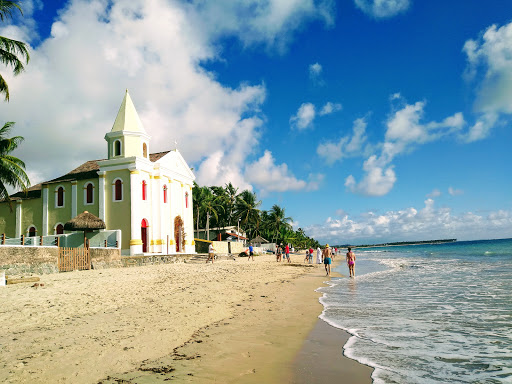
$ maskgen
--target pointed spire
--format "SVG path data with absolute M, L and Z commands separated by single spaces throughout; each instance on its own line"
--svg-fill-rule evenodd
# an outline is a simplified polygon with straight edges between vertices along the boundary
M 115 121 L 111 131 L 112 132 L 126 131 L 146 133 L 146 132 L 138 115 L 127 89 Z

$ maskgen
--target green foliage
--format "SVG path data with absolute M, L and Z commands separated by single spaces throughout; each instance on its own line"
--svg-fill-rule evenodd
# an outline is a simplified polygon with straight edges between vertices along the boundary
M 27 65 L 30 58 L 26 43 L 0 36 L 0 63 L 12 67 L 14 75 L 19 75 L 24 69 L 23 59 Z M 15 1 L 0 0 L 0 20 L 2 21 L 12 16 L 13 11 L 18 10 L 22 13 L 20 6 Z M 5 100 L 9 102 L 9 89 L 7 83 L 0 73 L 0 94 L 5 94 Z
M 194 219 L 196 226 L 196 230 L 239 225 L 241 230 L 246 232 L 248 238 L 252 239 L 259 235 L 271 242 L 276 242 L 281 244 L 290 243 L 297 248 L 316 247 L 320 245 L 316 240 L 307 236 L 301 227 L 294 232 L 291 224 L 292 218 L 286 216 L 284 208 L 274 204 L 269 211 L 259 209 L 261 203 L 258 199 L 256 194 L 247 190 L 239 192 L 230 182 L 223 187 L 215 186 L 207 186 L 201 187 L 194 183 L 193 191 L 194 211 Z
M 12 138 L 7 138 L 11 128 L 15 124 L 12 122 L 7 122 L 0 130 L 0 200 L 7 200 L 11 205 L 11 201 L 6 187 L 9 186 L 26 191 L 27 187 L 30 183 L 29 179 L 25 172 L 25 165 L 23 161 L 15 157 L 10 155 L 24 139 L 20 136 L 16 136 Z

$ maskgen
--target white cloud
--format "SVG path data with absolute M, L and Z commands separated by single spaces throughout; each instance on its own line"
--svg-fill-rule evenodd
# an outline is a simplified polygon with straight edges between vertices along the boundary
M 462 195 L 464 192 L 461 190 L 455 189 L 451 187 L 448 188 L 448 192 L 451 196 L 455 196 Z
M 397 241 L 410 241 L 455 238 L 462 240 L 500 238 L 507 238 L 512 237 L 512 211 L 501 210 L 488 213 L 465 212 L 459 215 L 453 214 L 450 208 L 436 208 L 434 200 L 428 198 L 424 203 L 424 207 L 418 209 L 411 207 L 396 211 L 389 211 L 382 214 L 371 212 L 352 218 L 348 215 L 344 215 L 339 219 L 327 218 L 324 223 L 307 227 L 305 229 L 309 235 L 320 241 L 349 243 L 356 244 L 373 243 Z
M 466 138 L 467 142 L 483 139 L 488 136 L 492 128 L 498 121 L 501 114 L 508 115 L 512 114 L 512 22 L 499 28 L 495 25 L 490 26 L 477 40 L 470 39 L 465 42 L 463 49 L 467 56 L 467 67 L 465 73 L 466 79 L 477 81 L 477 95 L 475 103 L 475 111 L 481 115 L 471 128 Z
M 388 193 L 392 188 L 396 180 L 396 175 L 393 169 L 393 166 L 381 166 L 376 156 L 372 156 L 364 163 L 363 168 L 365 175 L 363 179 L 358 183 L 356 183 L 355 178 L 351 175 L 348 176 L 345 181 L 345 185 L 351 192 L 371 196 L 382 196 Z
M 363 147 L 367 139 L 366 132 L 367 123 L 365 117 L 354 120 L 352 136 L 346 136 L 342 137 L 336 142 L 324 142 L 317 146 L 317 154 L 324 159 L 328 164 L 332 164 L 335 162 L 344 158 L 350 157 L 363 156 L 365 152 L 364 152 Z
M 320 111 L 319 115 L 322 116 L 334 113 L 335 112 L 339 111 L 342 109 L 342 105 L 339 103 L 337 103 L 327 102 L 322 108 Z
M 290 118 L 290 125 L 294 128 L 299 130 L 303 130 L 312 127 L 316 114 L 315 106 L 311 103 L 303 103 L 299 108 L 296 114 Z
M 264 44 L 269 47 L 284 51 L 292 38 L 295 31 L 306 21 L 321 20 L 328 26 L 334 23 L 333 17 L 335 2 L 331 0 L 270 0 L 263 2 L 259 0 L 248 0 L 241 2 L 226 0 L 205 1 L 201 0 L 191 0 L 192 5 L 191 9 L 194 15 L 191 21 L 201 25 L 201 31 L 207 39 L 215 40 L 226 35 L 236 35 L 245 45 Z
M 396 15 L 400 13 L 404 12 L 409 8 L 410 4 L 409 0 L 354 0 L 356 6 L 364 12 L 369 15 L 375 18 L 388 18 Z
M 328 1 L 295 0 L 288 2 L 269 1 L 264 4 L 252 0 L 241 4 L 228 1 L 203 2 L 199 1 L 132 0 L 95 1 L 74 0 L 61 9 L 51 28 L 51 35 L 31 49 L 31 60 L 25 72 L 16 77 L 4 72 L 11 91 L 11 103 L 0 103 L 0 114 L 7 120 L 17 122 L 14 133 L 26 138 L 15 155 L 26 161 L 28 174 L 33 175 L 32 184 L 58 176 L 86 161 L 106 157 L 106 144 L 102 138 L 111 129 L 125 89 L 128 88 L 146 130 L 152 137 L 150 152 L 172 149 L 175 138 L 180 143 L 179 149 L 189 163 L 198 165 L 198 181 L 212 181 L 231 178 L 240 186 L 249 186 L 242 176 L 248 148 L 257 148 L 263 117 L 260 108 L 266 97 L 265 85 L 241 83 L 237 88 L 226 87 L 215 80 L 215 75 L 201 67 L 202 61 L 221 59 L 217 39 L 227 35 L 237 37 L 246 44 L 263 44 L 270 48 L 285 49 L 295 30 L 304 23 L 316 19 L 330 23 L 327 11 L 334 5 Z M 0 34 L 25 40 L 39 42 L 31 28 L 30 11 L 23 25 L 3 27 Z M 30 3 L 31 9 L 42 4 L 38 0 Z
M 353 175 L 349 175 L 345 180 L 345 185 L 350 192 L 371 196 L 381 196 L 387 194 L 393 187 L 396 180 L 396 176 L 392 162 L 397 155 L 411 151 L 418 145 L 434 141 L 448 135 L 460 132 L 465 124 L 462 113 L 457 113 L 444 119 L 440 122 L 431 121 L 426 123 L 422 123 L 424 112 L 425 102 L 417 102 L 413 104 L 407 104 L 390 116 L 386 123 L 387 128 L 384 141 L 380 146 L 380 155 L 372 154 L 364 164 L 363 169 L 365 173 L 362 180 L 358 183 Z
M 433 198 L 441 196 L 441 191 L 437 190 L 439 189 L 434 189 L 433 191 L 428 194 L 427 195 L 428 198 Z
M 271 152 L 267 150 L 262 157 L 255 162 L 247 166 L 245 170 L 245 179 L 260 189 L 263 194 L 274 191 L 281 192 L 287 191 L 308 190 L 318 189 L 319 185 L 323 179 L 323 175 L 310 175 L 310 181 L 308 182 L 296 178 L 289 170 L 287 164 L 283 163 L 279 165 L 276 164 Z
M 322 66 L 317 62 L 318 63 L 311 64 L 309 67 L 309 72 L 310 76 L 312 79 L 316 79 L 321 75 L 322 71 Z

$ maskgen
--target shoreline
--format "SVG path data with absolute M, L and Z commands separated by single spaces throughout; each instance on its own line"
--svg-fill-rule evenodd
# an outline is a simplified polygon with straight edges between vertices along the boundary
M 114 384 L 122 380 L 132 383 L 175 381 L 201 383 L 294 383 L 294 361 L 317 324 L 323 308 L 318 299 L 321 294 L 315 291 L 326 279 L 323 265 L 302 264 L 303 254 L 294 254 L 291 263 L 276 263 L 273 255 L 258 256 L 254 262 L 243 259 L 220 261 L 213 264 L 188 264 L 160 265 L 48 275 L 42 276 L 43 287 L 35 288 L 25 284 L 0 289 L 0 299 L 6 304 L 0 312 L 0 321 L 6 325 L 0 332 L 2 355 L 7 358 L 0 365 L 0 380 L 7 383 L 52 382 Z M 361 369 L 368 368 L 357 363 Z

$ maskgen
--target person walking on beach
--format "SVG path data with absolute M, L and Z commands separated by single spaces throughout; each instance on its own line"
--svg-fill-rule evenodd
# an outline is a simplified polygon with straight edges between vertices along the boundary
M 281 261 L 282 253 L 282 249 L 280 245 L 278 245 L 276 251 L 276 261 L 279 262 Z
M 288 243 L 285 247 L 285 254 L 286 258 L 289 263 L 291 262 L 290 257 L 290 249 Z
M 249 253 L 248 260 L 250 260 L 251 256 L 253 261 L 254 261 L 254 257 L 253 246 L 251 245 L 249 245 Z
M 332 264 L 331 257 L 331 251 L 328 244 L 326 244 L 323 254 L 324 264 L 326 272 L 326 276 L 330 276 L 331 270 L 331 262 Z
M 214 255 L 215 249 L 213 247 L 213 243 L 211 243 L 209 244 L 208 253 L 208 257 L 206 263 L 211 260 L 212 264 L 214 261 Z
M 306 250 L 306 254 L 305 257 L 304 262 L 308 262 L 309 260 L 309 254 L 310 256 L 309 251 L 310 250 Z
M 355 263 L 356 257 L 354 253 L 352 252 L 351 247 L 348 247 L 348 251 L 346 255 L 347 265 L 348 265 L 350 277 L 354 278 L 355 276 Z
M 322 252 L 320 247 L 318 247 L 317 250 L 317 264 L 321 264 L 323 263 Z

